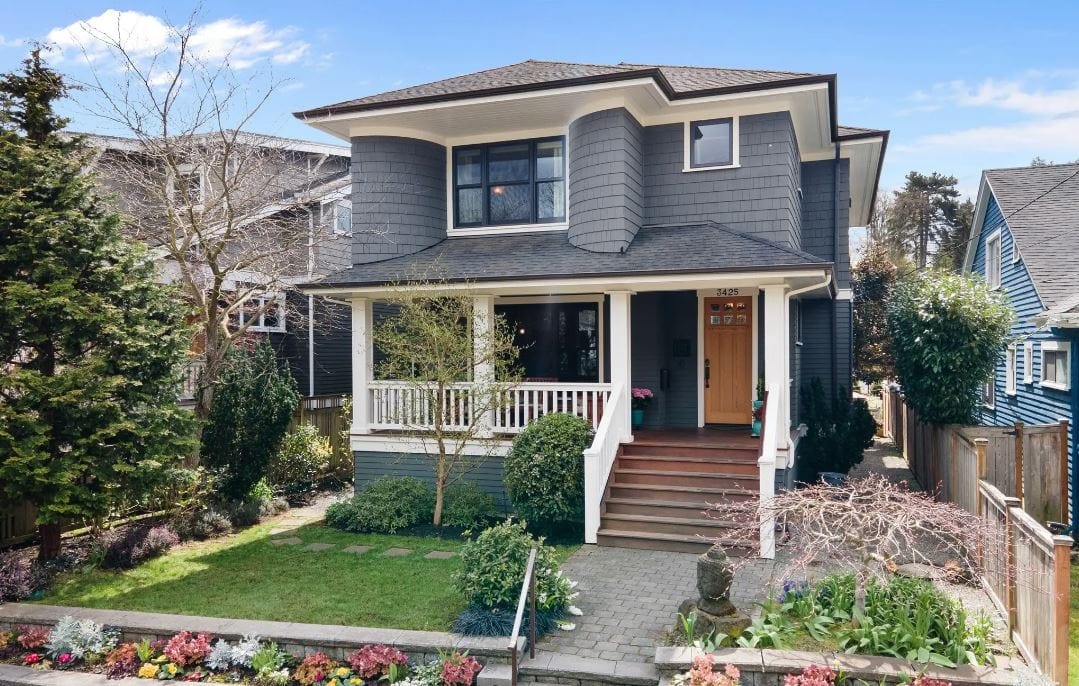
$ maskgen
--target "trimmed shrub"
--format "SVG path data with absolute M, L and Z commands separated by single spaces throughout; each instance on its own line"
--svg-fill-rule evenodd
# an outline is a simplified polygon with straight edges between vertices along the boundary
M 328 508 L 325 516 L 327 524 L 338 529 L 361 533 L 393 533 L 431 519 L 434 507 L 434 493 L 430 486 L 415 477 L 392 477 L 384 476 L 370 483 L 351 500 L 335 503 Z
M 499 516 L 495 499 L 492 495 L 483 491 L 473 482 L 467 482 L 449 487 L 446 494 L 446 504 L 443 516 L 443 524 L 467 529 L 483 527 Z
M 516 612 L 516 608 L 489 608 L 473 605 L 462 611 L 454 621 L 452 627 L 453 632 L 470 636 L 509 636 L 512 630 Z M 536 628 L 537 636 L 543 636 L 555 630 L 560 622 L 566 615 L 565 608 L 556 608 L 545 610 L 537 608 L 536 619 Z M 530 611 L 527 606 L 523 615 L 525 627 L 529 623 Z
M 802 388 L 800 397 L 804 423 L 807 427 L 807 432 L 800 442 L 798 460 L 799 480 L 807 482 L 817 482 L 820 472 L 837 472 L 845 474 L 862 461 L 865 448 L 871 446 L 876 430 L 876 424 L 865 400 L 859 399 L 851 401 L 842 387 L 837 389 L 836 396 L 830 404 L 826 399 L 823 386 L 819 378 L 814 378 L 809 385 Z
M 302 424 L 285 436 L 279 449 L 270 462 L 267 473 L 267 478 L 276 491 L 286 496 L 294 496 L 308 493 L 316 489 L 320 477 L 328 470 L 333 452 L 329 440 L 321 435 L 315 426 L 308 424 Z
M 486 529 L 473 541 L 466 543 L 461 550 L 462 567 L 454 576 L 455 587 L 463 594 L 470 605 L 485 608 L 514 608 L 518 598 L 530 550 L 533 546 L 537 547 L 536 569 L 537 607 L 543 610 L 566 609 L 574 596 L 573 585 L 559 570 L 555 550 L 544 544 L 544 538 L 533 538 L 522 523 L 508 521 Z
M 542 528 L 549 528 L 561 523 L 583 521 L 584 493 L 583 451 L 590 445 L 593 433 L 588 423 L 580 417 L 562 413 L 552 413 L 540 417 L 514 438 L 512 446 L 504 462 L 505 480 L 516 512 L 527 521 Z
M 153 557 L 160 555 L 179 542 L 179 536 L 168 526 L 149 527 L 132 525 L 106 533 L 99 544 L 100 566 L 106 569 L 129 569 Z
M 19 601 L 31 594 L 31 576 L 29 563 L 15 551 L 0 552 L 0 603 Z
M 231 533 L 232 529 L 232 524 L 229 518 L 216 510 L 206 509 L 195 512 L 174 522 L 174 527 L 182 540 L 204 540 Z

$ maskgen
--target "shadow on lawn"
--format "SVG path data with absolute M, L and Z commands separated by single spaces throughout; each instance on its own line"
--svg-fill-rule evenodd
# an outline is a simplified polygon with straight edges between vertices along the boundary
M 453 588 L 451 576 L 459 567 L 459 559 L 424 559 L 431 550 L 456 551 L 461 542 L 417 537 L 351 534 L 311 523 L 272 538 L 300 537 L 302 544 L 274 546 L 265 524 L 224 539 L 184 546 L 132 570 L 117 573 L 95 570 L 64 576 L 42 602 L 102 608 L 313 623 L 446 631 L 465 602 Z M 413 552 L 395 558 L 382 554 L 393 547 L 409 549 Z M 343 551 L 346 546 L 372 546 L 363 554 Z M 332 544 L 334 548 L 323 550 L 304 549 L 310 543 Z

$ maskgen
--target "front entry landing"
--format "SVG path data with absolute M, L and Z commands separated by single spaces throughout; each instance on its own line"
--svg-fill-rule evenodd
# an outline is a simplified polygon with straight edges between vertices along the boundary
M 749 424 L 752 420 L 752 350 L 753 340 L 752 297 L 711 297 L 704 300 L 703 331 L 704 353 L 704 420 L 710 424 Z

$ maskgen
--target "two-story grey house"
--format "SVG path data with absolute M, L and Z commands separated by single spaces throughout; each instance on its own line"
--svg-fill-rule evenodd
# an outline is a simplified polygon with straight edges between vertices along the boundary
M 596 65 L 529 61 L 299 112 L 299 119 L 352 144 L 353 266 L 308 286 L 311 292 L 353 304 L 353 433 L 358 485 L 383 473 L 421 472 L 423 461 L 408 459 L 408 443 L 393 430 L 400 426 L 399 382 L 373 377 L 371 329 L 375 304 L 391 285 L 436 265 L 446 288 L 461 288 L 474 298 L 477 329 L 497 313 L 511 320 L 520 339 L 525 380 L 492 420 L 492 431 L 508 439 L 536 416 L 555 410 L 575 412 L 592 422 L 596 435 L 585 459 L 585 539 L 600 544 L 697 550 L 706 545 L 697 533 L 722 534 L 701 513 L 710 501 L 768 495 L 793 472 L 798 436 L 797 390 L 815 376 L 834 392 L 849 388 L 852 350 L 848 228 L 868 223 L 889 133 L 838 124 L 836 75 L 637 64 Z M 656 394 L 640 428 L 631 423 L 631 392 L 636 386 Z M 767 391 L 762 438 L 749 438 L 758 378 Z M 501 491 L 500 469 L 496 463 L 476 474 L 485 487 Z M 770 556 L 774 549 L 770 528 L 762 525 L 761 553 Z

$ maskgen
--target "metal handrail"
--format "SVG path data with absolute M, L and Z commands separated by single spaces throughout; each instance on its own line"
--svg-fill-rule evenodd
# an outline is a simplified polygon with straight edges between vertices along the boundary
M 509 645 L 511 656 L 511 686 L 517 686 L 518 680 L 518 663 L 517 644 L 522 624 L 526 599 L 529 603 L 530 608 L 529 635 L 529 657 L 535 659 L 536 627 L 536 591 L 535 562 L 537 555 L 537 549 L 534 545 L 530 551 L 522 584 Z

